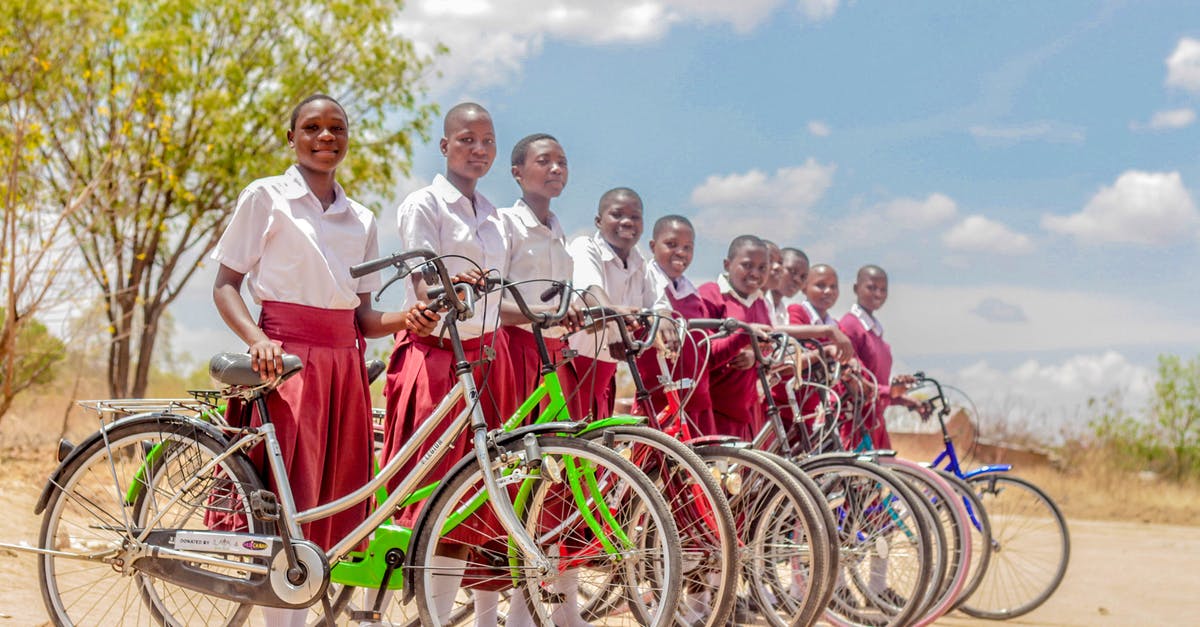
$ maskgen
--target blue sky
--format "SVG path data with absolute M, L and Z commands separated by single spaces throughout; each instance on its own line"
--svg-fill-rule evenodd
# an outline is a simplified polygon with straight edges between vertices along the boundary
M 587 232 L 601 192 L 626 185 L 642 193 L 648 223 L 669 212 L 695 217 L 701 241 L 691 275 L 700 282 L 716 275 L 728 239 L 745 231 L 765 235 L 839 268 L 843 281 L 839 313 L 851 304 L 852 273 L 863 263 L 881 263 L 891 273 L 892 297 L 880 314 L 901 367 L 937 372 L 994 409 L 1067 421 L 1086 397 L 1123 386 L 1134 404 L 1144 397 L 1156 354 L 1200 354 L 1200 273 L 1196 110 L 1200 105 L 1200 6 L 1193 2 L 902 3 L 898 2 L 657 0 L 597 2 L 410 1 L 398 29 L 426 49 L 438 40 L 452 51 L 437 59 L 430 98 L 445 107 L 473 99 L 492 110 L 501 153 L 480 189 L 501 207 L 518 194 L 506 167 L 510 145 L 528 132 L 549 132 L 561 139 L 570 160 L 570 181 L 556 208 L 569 232 Z M 386 249 L 394 239 L 395 204 L 443 168 L 435 141 L 417 148 L 413 176 L 390 198 L 377 200 Z M 190 330 L 177 334 L 176 347 L 241 347 L 213 315 L 175 314 Z M 196 277 L 185 309 L 203 313 L 212 273 Z

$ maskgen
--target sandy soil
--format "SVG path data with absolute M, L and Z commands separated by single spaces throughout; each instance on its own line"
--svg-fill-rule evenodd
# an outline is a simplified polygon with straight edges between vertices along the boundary
M 1200 606 L 1200 571 L 1194 563 L 1200 552 L 1200 527 L 1192 527 L 1071 520 L 1073 557 L 1064 584 L 1049 602 L 1029 615 L 1008 622 L 1015 625 L 1104 626 L 1160 625 L 1194 623 Z M 35 543 L 40 521 L 32 511 L 47 472 L 52 468 L 50 452 L 43 450 L 35 454 L 7 453 L 0 457 L 0 543 Z M 36 578 L 36 563 L 31 555 L 0 548 L 0 625 L 40 625 L 48 624 Z M 938 625 L 957 626 L 996 624 L 955 615 L 939 620 Z

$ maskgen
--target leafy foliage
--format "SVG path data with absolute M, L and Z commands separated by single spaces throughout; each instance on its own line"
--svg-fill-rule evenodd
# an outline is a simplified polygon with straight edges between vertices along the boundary
M 110 347 L 108 363 L 110 393 L 117 397 L 144 393 L 161 316 L 218 241 L 241 188 L 253 179 L 282 172 L 292 160 L 284 139 L 292 106 L 308 94 L 323 91 L 341 100 L 352 123 L 351 152 L 339 171 L 340 181 L 358 198 L 389 193 L 400 176 L 408 173 L 414 136 L 426 136 L 434 108 L 419 103 L 427 62 L 395 30 L 402 3 L 389 0 L 13 0 L 0 9 L 0 22 L 6 23 L 0 57 L 38 75 L 33 88 L 25 93 L 3 93 L 33 115 L 39 132 L 35 157 L 28 162 L 53 203 L 64 208 L 88 183 L 95 186 L 83 209 L 68 216 L 85 272 L 104 298 Z M 27 60 L 30 50 L 45 51 Z
M 1092 422 L 1092 428 L 1099 441 L 1113 452 L 1116 458 L 1132 468 L 1154 470 L 1178 480 L 1200 476 L 1200 356 L 1185 360 L 1175 355 L 1161 355 L 1158 360 L 1157 379 L 1154 396 L 1144 416 L 1129 415 L 1112 398 L 1092 403 L 1101 411 L 1099 417 Z

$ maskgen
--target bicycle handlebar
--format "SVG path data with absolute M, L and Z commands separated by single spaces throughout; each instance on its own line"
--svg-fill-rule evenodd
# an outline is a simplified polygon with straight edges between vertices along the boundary
M 595 321 L 610 320 L 615 322 L 626 352 L 635 356 L 639 355 L 652 345 L 654 340 L 657 335 L 660 321 L 662 317 L 649 310 L 643 310 L 630 314 L 620 312 L 610 307 L 600 306 L 595 306 L 583 309 L 584 315 Z M 645 340 L 635 340 L 629 332 L 625 317 L 630 315 L 644 321 L 652 317 L 649 329 Z
M 567 316 L 570 305 L 570 296 L 573 292 L 571 281 L 561 282 L 555 281 L 551 287 L 541 293 L 539 297 L 543 302 L 547 302 L 561 293 L 562 297 L 557 311 L 535 313 L 530 310 L 516 283 L 505 283 L 504 287 L 509 291 L 520 311 L 530 322 L 542 328 L 550 327 Z

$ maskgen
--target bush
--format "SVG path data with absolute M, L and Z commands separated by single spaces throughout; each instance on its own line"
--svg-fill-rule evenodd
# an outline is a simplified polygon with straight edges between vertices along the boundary
M 1100 409 L 1100 415 L 1090 423 L 1099 444 L 1111 451 L 1114 461 L 1135 470 L 1152 470 L 1175 480 L 1200 477 L 1200 356 L 1185 361 L 1176 355 L 1161 355 L 1158 360 L 1157 380 L 1154 387 L 1154 395 L 1144 416 L 1132 415 L 1122 408 L 1117 398 L 1112 396 L 1099 400 L 1093 399 L 1090 404 Z

